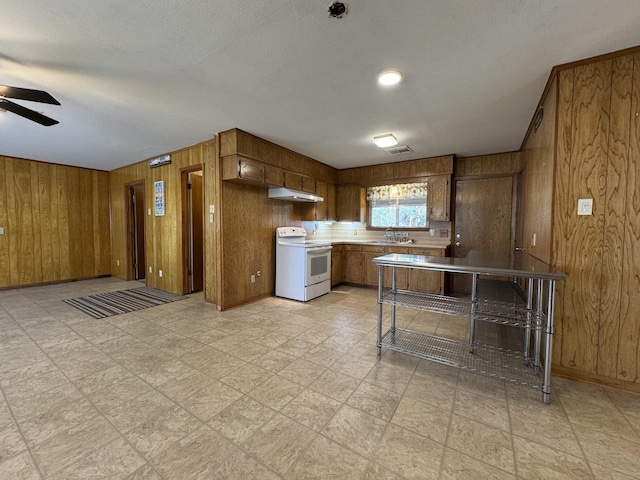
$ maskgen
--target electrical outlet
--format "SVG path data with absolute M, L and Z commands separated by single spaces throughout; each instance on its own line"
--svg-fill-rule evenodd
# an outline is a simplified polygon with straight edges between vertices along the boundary
M 149 207 L 148 212 L 148 216 L 152 215 L 151 214 L 151 210 Z
M 356 229 L 353 230 L 353 235 L 356 236 L 358 235 L 358 230 Z
M 4 235 L 4 227 L 0 227 L 0 235 Z
M 163 275 L 163 271 L 161 270 L 159 270 L 159 277 L 162 277 Z
M 532 235 L 530 243 L 531 247 L 535 247 L 536 245 L 537 236 L 534 232 Z
M 592 213 L 593 199 L 579 199 L 578 202 L 578 209 L 577 214 L 580 215 L 592 215 Z
M 152 273 L 152 266 L 149 266 L 149 273 Z
M 255 275 L 252 274 L 250 278 L 251 282 L 251 283 L 255 283 L 256 279 Z
M 116 262 L 117 266 L 121 265 L 120 264 L 120 262 L 118 259 Z

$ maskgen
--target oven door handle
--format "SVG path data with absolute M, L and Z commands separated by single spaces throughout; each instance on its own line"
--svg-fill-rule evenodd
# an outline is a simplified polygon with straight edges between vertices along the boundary
M 313 247 L 307 248 L 307 252 L 316 254 L 317 253 L 321 253 L 326 251 L 330 251 L 332 248 L 332 246 L 323 246 L 321 247 Z

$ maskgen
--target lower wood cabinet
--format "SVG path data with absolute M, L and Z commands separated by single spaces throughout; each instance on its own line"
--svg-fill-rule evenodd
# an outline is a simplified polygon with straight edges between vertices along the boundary
M 373 263 L 373 259 L 385 254 L 385 247 L 381 246 L 371 246 L 365 245 L 363 248 L 364 272 L 364 285 L 378 285 L 378 266 Z
M 421 269 L 400 269 L 407 270 L 407 276 L 408 290 L 418 292 L 438 294 L 444 294 L 444 272 L 440 272 Z M 411 254 L 417 255 L 444 257 L 444 251 L 439 249 L 421 249 L 417 248 L 411 250 Z
M 362 246 L 358 245 L 344 245 L 344 281 L 350 283 L 363 284 L 364 277 L 363 256 Z
M 331 257 L 331 285 L 332 287 L 339 284 L 343 282 L 344 272 L 344 245 L 333 245 Z

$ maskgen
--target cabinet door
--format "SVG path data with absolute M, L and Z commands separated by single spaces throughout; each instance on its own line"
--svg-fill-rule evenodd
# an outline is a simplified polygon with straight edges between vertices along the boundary
M 443 295 L 444 272 L 419 269 L 408 269 L 408 289 L 411 291 Z M 444 253 L 440 250 L 434 249 L 413 249 L 411 253 L 415 255 L 436 256 L 442 257 Z
M 361 187 L 357 185 L 341 185 L 337 187 L 337 221 L 355 221 L 359 222 L 363 221 L 362 214 L 361 191 Z
M 325 203 L 327 204 L 327 220 L 337 220 L 336 201 L 336 186 L 330 183 L 327 187 L 327 195 L 325 199 Z
M 285 171 L 285 187 L 297 190 L 301 190 L 302 184 L 302 175 L 293 172 Z
M 354 247 L 349 245 L 345 245 L 344 256 L 344 281 L 351 283 L 362 284 L 364 279 L 363 262 L 363 254 L 360 247 Z
M 316 182 L 314 178 L 305 175 L 301 175 L 300 178 L 300 189 L 305 192 L 310 193 L 316 193 Z
M 264 178 L 266 183 L 271 186 L 276 186 L 280 187 L 284 185 L 285 174 L 284 170 L 274 166 L 266 165 L 265 168 Z
M 257 162 L 243 158 L 239 158 L 238 174 L 238 178 L 240 179 L 258 182 L 264 182 L 264 165 L 258 162 Z
M 323 221 L 328 219 L 327 183 L 317 181 L 316 184 L 316 194 L 320 196 L 324 199 L 322 202 L 316 202 L 315 211 L 315 220 L 319 221 Z
M 343 245 L 334 245 L 332 250 L 331 265 L 331 285 L 334 286 L 339 284 L 343 282 L 344 273 L 343 264 Z
M 428 182 L 427 207 L 427 215 L 429 221 L 449 221 L 450 219 L 451 184 L 449 175 L 437 176 L 429 177 Z
M 364 285 L 370 285 L 377 286 L 379 279 L 379 272 L 378 265 L 372 262 L 374 258 L 384 255 L 384 247 L 366 246 L 364 248 L 363 260 L 364 262 Z

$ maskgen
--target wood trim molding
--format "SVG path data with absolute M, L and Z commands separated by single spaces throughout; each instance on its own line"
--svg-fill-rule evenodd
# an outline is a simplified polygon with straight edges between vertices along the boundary
M 586 382 L 635 394 L 640 395 L 640 384 L 637 383 L 627 382 L 608 377 L 604 377 L 573 369 L 554 364 L 552 367 L 552 374 L 561 377 Z

